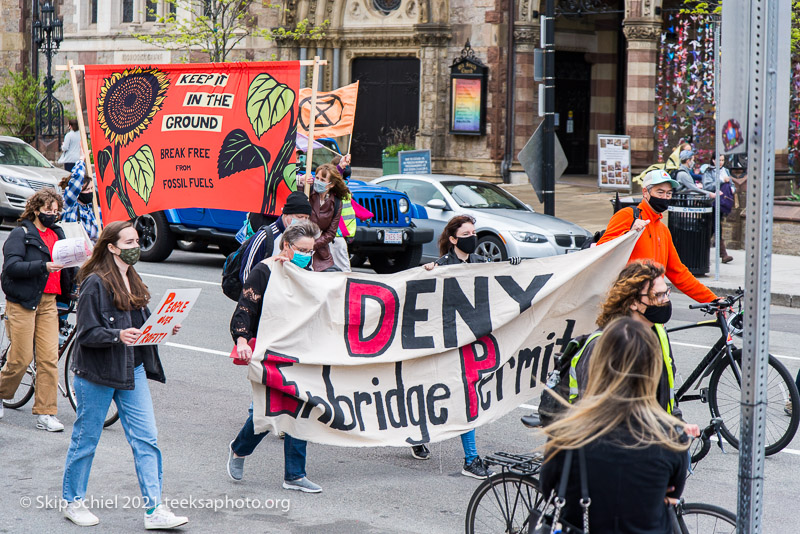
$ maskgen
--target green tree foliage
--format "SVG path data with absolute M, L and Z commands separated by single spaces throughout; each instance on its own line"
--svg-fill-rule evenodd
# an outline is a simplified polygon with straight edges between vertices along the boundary
M 292 29 L 281 28 L 275 29 L 258 28 L 255 17 L 251 14 L 250 7 L 263 4 L 258 0 L 165 0 L 166 13 L 159 16 L 150 9 L 150 13 L 164 26 L 151 34 L 135 34 L 136 39 L 166 49 L 184 51 L 187 59 L 189 51 L 197 50 L 208 54 L 210 62 L 225 62 L 236 45 L 248 36 L 259 36 L 269 40 L 276 39 L 319 39 L 323 37 L 328 21 L 319 26 L 315 26 L 306 19 L 300 22 Z M 268 7 L 279 10 L 281 6 L 264 3 Z
M 35 77 L 27 70 L 19 72 L 9 69 L 0 80 L 0 134 L 18 137 L 27 141 L 32 141 L 35 136 L 35 114 L 36 106 L 42 95 L 42 80 Z M 68 112 L 71 100 L 63 101 L 65 120 L 73 118 L 75 114 Z M 55 83 L 54 92 L 68 83 L 66 78 L 62 78 Z

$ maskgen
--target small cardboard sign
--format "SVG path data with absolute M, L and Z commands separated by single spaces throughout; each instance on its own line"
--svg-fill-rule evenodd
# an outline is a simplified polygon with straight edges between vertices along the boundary
M 142 332 L 132 346 L 156 345 L 165 343 L 175 325 L 182 323 L 198 299 L 201 289 L 196 287 L 188 289 L 178 289 L 168 290 L 152 314 L 141 328 Z

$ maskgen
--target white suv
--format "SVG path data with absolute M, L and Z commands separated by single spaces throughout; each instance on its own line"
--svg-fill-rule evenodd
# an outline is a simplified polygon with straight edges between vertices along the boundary
M 15 219 L 23 212 L 27 199 L 40 189 L 47 187 L 60 191 L 58 185 L 62 178 L 69 175 L 68 171 L 54 167 L 44 156 L 31 146 L 18 138 L 6 136 L 0 136 L 0 217 L 4 218 Z

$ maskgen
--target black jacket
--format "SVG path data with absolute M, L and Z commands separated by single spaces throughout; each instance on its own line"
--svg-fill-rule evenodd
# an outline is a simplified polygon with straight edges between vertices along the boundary
M 438 265 L 456 265 L 464 263 L 485 263 L 489 261 L 486 257 L 475 254 L 474 253 L 470 254 L 466 262 L 459 259 L 452 247 L 449 252 L 434 262 Z
M 668 487 L 675 487 L 669 497 L 679 498 L 684 488 L 688 465 L 687 452 L 675 452 L 656 445 L 638 449 L 625 448 L 622 444 L 634 444 L 633 440 L 627 430 L 622 427 L 588 445 L 585 449 L 587 465 L 587 476 L 591 503 L 589 511 L 591 531 L 607 534 L 668 534 L 674 531 L 670 526 L 667 507 L 664 502 Z M 580 472 L 577 454 L 574 454 L 567 487 L 566 503 L 563 510 L 563 516 L 567 522 L 577 527 L 582 527 L 582 509 L 579 503 L 580 495 Z M 560 451 L 549 461 L 543 464 L 540 474 L 540 483 L 543 496 L 549 497 L 553 488 L 557 490 L 565 458 L 565 451 Z
M 52 261 L 49 249 L 42 239 L 37 228 L 30 220 L 24 219 L 19 226 L 10 233 L 3 246 L 4 261 L 0 283 L 8 301 L 18 304 L 28 309 L 35 310 L 41 300 L 49 275 L 45 263 Z M 76 268 L 61 270 L 61 285 L 62 295 L 66 296 L 70 294 Z M 56 225 L 53 229 L 59 240 L 65 238 L 64 231 Z
M 112 295 L 106 288 L 98 275 L 92 274 L 82 282 L 77 307 L 77 331 L 75 340 L 72 370 L 79 376 L 94 383 L 118 389 L 133 390 L 135 386 L 134 379 L 134 348 L 125 344 L 120 341 L 120 331 L 131 327 L 130 312 L 117 309 L 114 304 Z M 138 348 L 142 353 L 143 364 L 148 378 L 164 383 L 165 377 L 156 346 L 147 345 Z M 145 320 L 151 313 L 146 307 L 141 310 L 144 314 Z

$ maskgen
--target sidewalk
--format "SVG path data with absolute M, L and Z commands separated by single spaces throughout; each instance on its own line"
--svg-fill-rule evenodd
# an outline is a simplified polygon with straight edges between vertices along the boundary
M 613 208 L 610 200 L 614 198 L 614 192 L 602 191 L 598 192 L 596 176 L 563 176 L 556 184 L 556 216 L 574 222 L 593 232 L 604 229 L 612 214 Z M 773 254 L 772 259 L 771 294 L 773 305 L 800 308 L 800 256 Z M 745 285 L 745 252 L 741 250 L 728 250 L 729 254 L 735 259 L 730 263 L 720 265 L 720 280 L 715 280 L 714 248 L 709 273 L 698 279 L 721 297 Z M 502 187 L 533 207 L 536 211 L 543 212 L 543 208 L 531 186 L 525 184 L 504 186 Z

